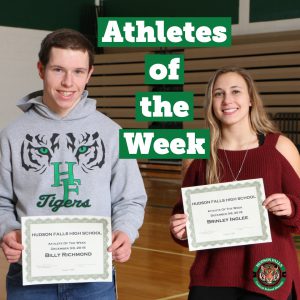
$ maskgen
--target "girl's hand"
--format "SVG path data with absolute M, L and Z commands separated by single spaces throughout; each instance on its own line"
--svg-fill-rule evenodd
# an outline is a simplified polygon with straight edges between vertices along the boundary
M 180 240 L 185 240 L 187 239 L 186 224 L 187 220 L 187 216 L 184 214 L 176 214 L 170 217 L 170 229 L 174 237 Z
M 277 216 L 287 216 L 287 217 L 291 216 L 292 212 L 292 208 L 290 199 L 284 194 L 278 193 L 277 194 L 273 194 L 266 198 L 263 204 L 267 209 L 270 213 L 272 213 Z

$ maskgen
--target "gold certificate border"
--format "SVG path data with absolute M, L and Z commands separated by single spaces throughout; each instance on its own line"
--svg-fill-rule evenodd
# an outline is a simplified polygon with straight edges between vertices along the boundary
M 239 244 L 243 243 L 247 244 L 265 241 L 269 239 L 269 234 L 267 223 L 267 219 L 265 215 L 265 210 L 262 205 L 258 205 L 260 220 L 262 231 L 262 235 L 243 238 L 225 239 L 216 241 L 196 242 L 193 216 L 192 212 L 191 197 L 192 194 L 198 194 L 215 191 L 231 190 L 243 188 L 248 187 L 255 187 L 257 196 L 258 204 L 263 202 L 263 194 L 261 188 L 262 180 L 251 180 L 251 182 L 242 182 L 230 183 L 224 186 L 208 185 L 205 187 L 189 189 L 188 187 L 186 191 L 184 191 L 185 201 L 187 212 L 189 216 L 189 225 L 191 241 L 190 239 L 189 242 L 193 248 L 209 248 L 224 247 L 229 246 L 232 244 Z
M 108 279 L 110 275 L 109 268 L 110 267 L 109 260 L 109 256 L 107 251 L 107 247 L 109 240 L 109 225 L 108 221 L 104 219 L 90 218 L 61 218 L 35 219 L 29 219 L 24 221 L 25 229 L 25 237 L 24 241 L 26 254 L 26 278 L 27 282 L 41 282 L 46 281 L 50 283 L 50 281 L 56 282 L 63 281 L 76 281 L 85 280 L 83 281 L 91 280 L 95 281 Z M 64 224 L 69 223 L 98 223 L 103 225 L 103 266 L 104 272 L 101 274 L 87 274 L 77 275 L 37 276 L 32 276 L 31 263 L 31 224 L 52 224 L 54 223 Z

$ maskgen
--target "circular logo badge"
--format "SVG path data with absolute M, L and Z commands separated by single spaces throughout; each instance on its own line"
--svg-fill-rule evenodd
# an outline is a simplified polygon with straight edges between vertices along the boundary
M 286 270 L 283 264 L 278 260 L 274 258 L 265 258 L 256 264 L 253 270 L 253 279 L 255 284 L 261 289 L 265 291 L 274 291 L 280 288 L 284 283 L 286 279 Z

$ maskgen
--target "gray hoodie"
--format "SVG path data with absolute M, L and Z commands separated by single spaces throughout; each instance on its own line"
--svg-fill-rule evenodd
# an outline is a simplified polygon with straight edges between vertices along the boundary
M 96 101 L 87 97 L 87 91 L 83 93 L 82 98 L 77 105 L 66 117 L 62 118 L 51 111 L 42 102 L 42 91 L 28 95 L 19 101 L 18 106 L 24 111 L 23 115 L 0 133 L 0 239 L 7 233 L 13 230 L 20 229 L 20 217 L 25 216 L 66 215 L 88 215 L 107 216 L 112 218 L 112 231 L 120 230 L 126 233 L 132 242 L 137 238 L 139 229 L 143 221 L 146 196 L 142 179 L 137 164 L 135 160 L 119 159 L 118 138 L 119 126 L 110 119 L 96 110 Z

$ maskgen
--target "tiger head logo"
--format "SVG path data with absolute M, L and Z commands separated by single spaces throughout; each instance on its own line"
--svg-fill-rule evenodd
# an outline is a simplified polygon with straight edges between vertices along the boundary
M 287 274 L 285 266 L 276 258 L 269 257 L 263 259 L 256 263 L 253 269 L 253 281 L 256 286 L 262 290 L 267 291 L 274 291 L 282 287 L 285 283 Z
M 267 263 L 263 265 L 261 265 L 259 272 L 259 278 L 262 283 L 268 285 L 273 285 L 277 283 L 277 282 L 280 278 L 280 271 L 278 265 L 271 263 Z
M 58 149 L 62 148 L 62 145 L 66 145 L 65 151 L 71 151 L 77 163 L 85 173 L 87 173 L 97 168 L 101 168 L 105 161 L 105 149 L 104 144 L 98 132 L 90 133 L 85 132 L 85 133 L 77 135 L 69 133 L 62 135 L 55 133 L 49 136 L 40 134 L 33 136 L 27 134 L 21 146 L 21 157 L 22 167 L 27 171 L 32 171 L 43 174 L 50 165 Z

